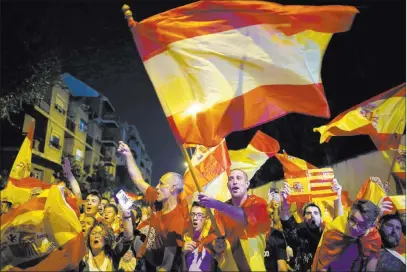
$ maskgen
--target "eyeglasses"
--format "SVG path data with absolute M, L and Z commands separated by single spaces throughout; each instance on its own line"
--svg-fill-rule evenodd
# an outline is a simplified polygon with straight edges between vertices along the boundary
M 100 232 L 93 231 L 93 233 L 92 231 L 90 235 L 93 236 L 100 235 L 98 236 L 103 236 L 104 234 L 104 232 L 102 231 L 98 231 Z
M 348 217 L 348 221 L 350 226 L 355 229 L 359 231 L 365 231 L 371 227 L 370 225 L 363 225 L 356 222 L 352 217 Z
M 199 219 L 201 219 L 205 218 L 205 215 L 202 213 L 190 213 L 191 218 L 194 218 L 195 216 Z

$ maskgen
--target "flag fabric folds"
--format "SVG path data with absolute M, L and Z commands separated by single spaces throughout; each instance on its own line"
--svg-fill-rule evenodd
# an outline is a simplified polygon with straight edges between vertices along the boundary
M 229 150 L 229 155 L 232 162 L 231 169 L 240 169 L 246 172 L 249 180 L 253 177 L 256 172 L 267 160 L 275 155 L 280 149 L 278 141 L 264 133 L 258 130 L 255 135 L 247 147 L 248 148 L 237 150 Z
M 81 226 L 77 215 L 73 209 L 69 206 L 64 197 L 64 187 L 54 185 L 50 188 L 47 196 L 41 195 L 32 199 L 6 214 L 2 215 L 1 220 L 1 258 L 0 267 L 1 271 L 59 271 L 67 269 L 70 270 L 76 268 L 85 253 L 85 244 Z
M 34 136 L 35 123 L 36 122 L 32 121 L 28 132 L 22 144 L 15 160 L 11 169 L 9 177 L 17 180 L 25 178 L 30 176 L 31 167 L 32 153 L 33 136 Z
M 363 199 L 372 201 L 373 203 L 377 205 L 380 201 L 383 198 L 387 196 L 384 186 L 378 177 L 369 177 L 364 183 L 358 193 L 356 199 L 357 200 Z
M 386 150 L 390 148 L 398 148 L 399 140 L 405 129 L 406 123 L 406 84 L 404 83 L 355 106 L 339 115 L 328 124 L 314 129 L 321 134 L 320 143 L 329 142 L 330 138 L 334 136 L 342 136 L 369 135 L 379 150 Z
M 139 52 L 178 143 L 199 144 L 210 147 L 218 145 L 229 133 L 250 128 L 275 119 L 292 112 L 327 118 L 330 117 L 328 104 L 324 93 L 320 73 L 324 53 L 333 34 L 348 31 L 358 10 L 354 7 L 340 6 L 287 6 L 259 1 L 199 1 L 164 12 L 146 19 L 138 23 L 130 19 L 129 23 Z

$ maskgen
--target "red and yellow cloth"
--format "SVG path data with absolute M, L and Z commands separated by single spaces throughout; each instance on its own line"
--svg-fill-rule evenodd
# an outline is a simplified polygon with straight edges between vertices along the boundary
M 231 218 L 226 216 L 219 212 L 215 211 L 215 215 L 220 231 L 226 235 L 227 247 L 223 255 L 218 258 L 219 268 L 223 271 L 265 271 L 264 258 L 264 250 L 266 246 L 266 236 L 270 229 L 271 222 L 267 210 L 267 204 L 265 200 L 254 195 L 250 195 L 246 201 L 241 206 L 245 213 L 248 225 L 247 226 L 243 226 Z
M 340 260 L 342 254 L 351 244 L 356 243 L 356 239 L 348 236 L 345 234 L 347 222 L 348 213 L 345 214 L 337 218 L 333 221 L 327 224 L 325 228 L 318 247 L 314 257 L 312 271 L 320 271 L 329 267 L 334 262 Z M 379 232 L 376 228 L 372 228 L 369 233 L 360 239 L 362 245 L 363 255 L 367 257 L 374 257 L 378 258 L 382 244 Z M 349 267 L 351 266 L 349 258 L 342 261 L 349 263 Z
M 45 196 L 41 195 L 32 199 L 6 214 L 2 215 L 1 220 L 1 254 L 0 271 L 54 271 L 71 270 L 78 266 L 80 261 L 85 254 L 85 243 L 80 222 L 77 215 L 64 198 L 64 188 L 59 186 L 54 185 L 49 189 L 49 193 Z

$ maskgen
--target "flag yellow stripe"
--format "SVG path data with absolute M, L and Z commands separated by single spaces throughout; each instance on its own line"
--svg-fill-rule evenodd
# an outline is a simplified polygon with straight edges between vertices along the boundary
M 144 62 L 147 71 L 154 86 L 167 117 L 180 113 L 190 114 L 194 111 L 204 111 L 213 105 L 227 101 L 244 94 L 262 85 L 305 85 L 321 83 L 320 71 L 323 54 L 333 34 L 327 33 L 320 33 L 309 30 L 293 35 L 287 36 L 268 25 L 253 25 L 240 28 L 178 41 L 170 44 L 168 50 Z M 167 69 L 156 69 L 163 66 Z M 241 46 L 229 46 L 238 44 Z

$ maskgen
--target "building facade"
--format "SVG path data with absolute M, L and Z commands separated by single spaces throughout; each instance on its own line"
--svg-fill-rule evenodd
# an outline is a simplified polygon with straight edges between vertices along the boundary
M 145 181 L 151 184 L 152 166 L 152 162 L 147 152 L 139 133 L 137 129 L 134 125 L 131 125 L 126 122 L 121 122 L 118 132 L 117 137 L 124 142 L 127 143 L 132 153 Z M 134 189 L 134 185 L 129 176 L 126 169 L 124 160 L 121 156 L 117 156 L 117 171 L 116 180 L 121 183 L 122 183 L 128 188 Z

